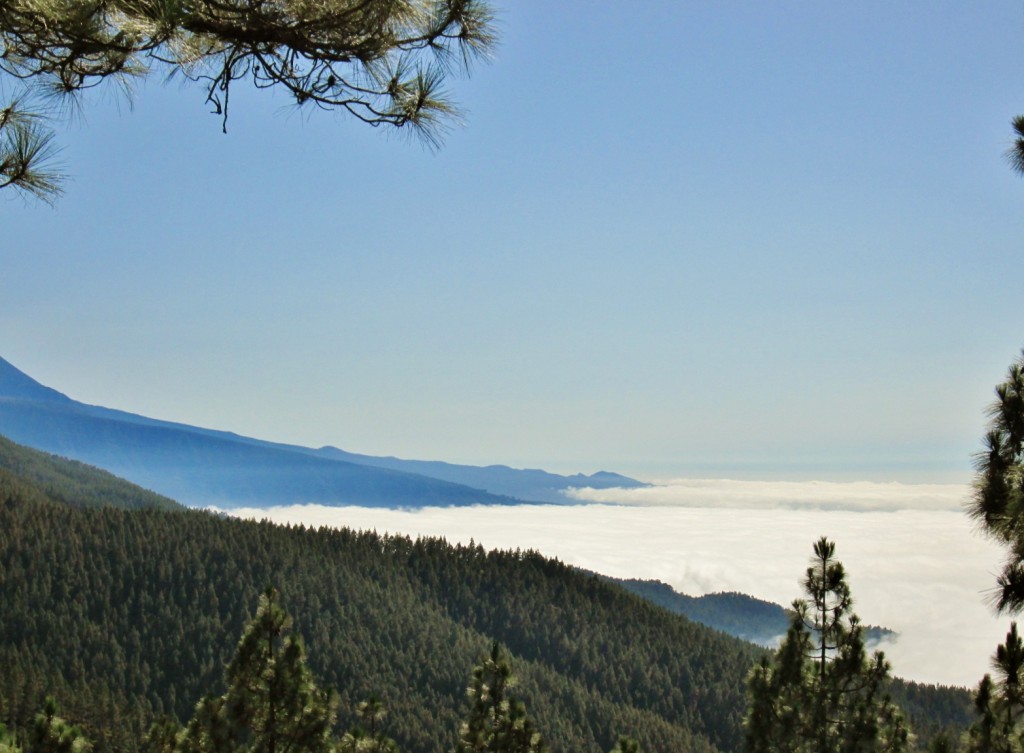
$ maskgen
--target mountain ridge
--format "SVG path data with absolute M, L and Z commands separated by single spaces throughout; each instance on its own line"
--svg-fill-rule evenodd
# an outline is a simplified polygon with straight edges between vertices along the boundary
M 0 357 L 0 433 L 21 444 L 93 465 L 190 506 L 257 507 L 302 503 L 391 507 L 412 507 L 533 502 L 575 504 L 563 491 L 576 486 L 640 486 L 643 482 L 603 471 L 590 475 L 563 476 L 538 470 L 519 470 L 501 466 L 476 467 L 449 463 L 361 455 L 330 446 L 316 449 L 252 438 L 230 432 L 152 418 L 116 409 L 82 403 L 38 382 Z
M 2 385 L 2 394 L 11 397 L 20 397 L 30 399 L 63 402 L 71 402 L 71 398 L 51 388 L 45 386 L 18 369 L 0 356 L 0 385 Z
M 317 454 L 376 467 L 406 470 L 441 479 L 494 491 L 490 486 L 499 481 L 507 485 L 517 483 L 518 497 L 533 501 L 563 503 L 569 502 L 564 495 L 559 496 L 556 490 L 589 486 L 600 489 L 613 487 L 632 488 L 649 485 L 620 474 L 602 471 L 587 475 L 580 473 L 569 476 L 551 473 L 540 469 L 518 469 L 499 464 L 483 466 L 473 466 L 437 461 L 411 460 L 392 457 L 369 456 L 350 452 L 326 445 L 317 450 Z

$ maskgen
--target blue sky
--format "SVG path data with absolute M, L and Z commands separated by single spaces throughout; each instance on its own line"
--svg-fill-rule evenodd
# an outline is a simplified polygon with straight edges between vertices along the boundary
M 112 90 L 91 98 L 59 135 L 71 183 L 55 208 L 0 196 L 0 355 L 48 385 L 87 402 L 278 440 L 377 454 L 587 471 L 607 468 L 637 475 L 963 481 L 979 439 L 991 390 L 1024 343 L 1021 293 L 1024 183 L 1004 161 L 1013 116 L 1024 112 L 1024 7 L 1018 2 L 809 3 L 551 3 L 523 0 L 500 5 L 501 43 L 494 61 L 450 87 L 467 112 L 439 152 L 333 114 L 294 112 L 284 97 L 236 91 L 226 137 L 197 88 L 149 81 L 129 101 Z

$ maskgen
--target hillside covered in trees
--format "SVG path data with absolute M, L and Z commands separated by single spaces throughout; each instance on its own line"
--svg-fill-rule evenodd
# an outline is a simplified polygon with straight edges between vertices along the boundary
M 186 721 L 202 695 L 221 692 L 222 671 L 261 593 L 272 584 L 305 641 L 318 684 L 339 691 L 341 726 L 352 725 L 359 702 L 374 694 L 388 707 L 387 732 L 409 753 L 450 750 L 456 742 L 469 673 L 496 640 L 506 646 L 521 683 L 517 690 L 553 751 L 607 751 L 622 733 L 638 739 L 644 750 L 740 751 L 746 702 L 744 680 L 762 650 L 677 616 L 600 579 L 533 552 L 488 552 L 478 545 L 452 546 L 442 540 L 384 536 L 366 532 L 290 527 L 226 518 L 200 511 L 168 509 L 162 498 L 113 496 L 109 506 L 71 506 L 67 497 L 90 497 L 90 469 L 80 465 L 82 490 L 59 494 L 45 471 L 22 472 L 0 465 L 0 667 L 0 721 L 24 729 L 48 692 L 58 697 L 63 716 L 82 725 L 100 753 L 137 750 L 151 722 L 167 716 Z M 966 692 L 899 683 L 894 691 L 923 742 L 943 724 L 964 725 L 969 714 Z

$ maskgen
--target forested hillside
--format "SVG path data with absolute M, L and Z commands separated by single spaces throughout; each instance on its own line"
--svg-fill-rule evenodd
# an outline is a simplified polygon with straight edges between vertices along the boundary
M 353 723 L 356 704 L 374 693 L 388 706 L 387 731 L 409 753 L 451 750 L 463 712 L 469 671 L 496 639 L 507 646 L 522 682 L 518 691 L 554 751 L 607 751 L 620 733 L 632 735 L 649 751 L 739 751 L 745 677 L 760 650 L 672 614 L 610 584 L 532 552 L 486 552 L 479 546 L 451 546 L 443 541 L 256 523 L 187 510 L 73 508 L 55 501 L 36 484 L 5 471 L 0 476 L 0 682 L 0 721 L 24 727 L 47 691 L 56 693 L 66 717 L 83 725 L 100 752 L 136 750 L 148 725 L 163 714 L 186 720 L 202 694 L 221 691 L 222 669 L 262 591 L 272 583 L 305 639 L 319 685 L 339 690 L 343 727 Z M 910 719 L 925 736 L 940 722 L 966 719 L 966 695 L 911 685 Z
M 95 739 L 121 749 L 140 736 L 145 721 L 164 712 L 185 720 L 201 695 L 219 684 L 222 667 L 265 585 L 275 583 L 307 644 L 320 684 L 338 688 L 346 711 L 372 692 L 383 696 L 391 710 L 389 731 L 407 751 L 433 751 L 454 745 L 469 671 L 494 637 L 509 646 L 522 681 L 522 694 L 553 746 L 563 750 L 608 750 L 618 733 L 628 731 L 652 749 L 738 750 L 743 700 L 742 679 L 755 656 L 753 648 L 682 620 L 615 588 L 532 553 L 486 553 L 480 548 L 330 530 L 315 531 L 220 518 L 200 512 L 125 511 L 113 509 L 76 510 L 8 497 L 0 514 L 0 599 L 6 607 L 0 633 L 0 664 L 13 668 L 0 679 L 0 696 L 13 721 L 24 723 L 52 678 L 64 677 L 57 689 L 67 716 L 83 723 Z

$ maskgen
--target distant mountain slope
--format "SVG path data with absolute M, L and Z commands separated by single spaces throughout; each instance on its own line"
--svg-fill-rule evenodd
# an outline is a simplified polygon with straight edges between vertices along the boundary
M 73 507 L 93 507 L 110 506 L 122 509 L 182 509 L 181 505 L 166 497 L 154 493 L 97 468 L 22 446 L 0 436 L 0 472 L 8 483 L 32 488 L 54 502 Z
M 50 388 L 46 387 L 17 369 L 4 359 L 0 358 L 0 394 L 6 397 L 67 403 L 71 402 L 70 398 Z
M 413 507 L 432 505 L 507 504 L 515 500 L 426 477 L 319 458 L 307 454 L 223 439 L 194 431 L 99 417 L 78 407 L 0 398 L 0 427 L 14 441 L 98 466 L 140 485 L 193 506 L 264 506 L 305 503 L 343 505 Z
M 491 493 L 508 495 L 527 500 L 556 503 L 566 503 L 567 499 L 563 492 L 568 489 L 588 487 L 597 489 L 645 487 L 650 485 L 616 473 L 600 471 L 590 475 L 578 474 L 566 476 L 535 469 L 516 469 L 502 465 L 492 465 L 484 467 L 461 465 L 437 461 L 408 460 L 391 457 L 377 457 L 352 453 L 333 447 L 324 447 L 317 451 L 318 455 L 376 467 L 406 471 L 486 490 Z
M 789 624 L 789 614 L 781 605 L 736 592 L 720 592 L 695 597 L 675 591 L 670 585 L 656 580 L 620 579 L 602 576 L 606 579 L 670 611 L 684 616 L 691 620 L 744 640 L 764 646 L 775 646 L 787 631 Z M 874 626 L 864 626 L 866 644 L 870 647 L 885 639 L 895 639 L 898 634 L 886 628 Z
M 788 621 L 785 610 L 780 605 L 737 593 L 718 593 L 696 597 L 675 591 L 670 585 L 656 580 L 622 579 L 607 577 L 608 580 L 670 611 L 738 638 L 762 645 L 771 645 L 786 632 Z
M 574 486 L 640 485 L 637 481 L 613 474 L 560 476 L 539 471 L 518 471 L 504 467 L 478 468 L 425 461 L 411 461 L 357 455 L 333 448 L 313 449 L 248 438 L 231 433 L 153 419 L 104 407 L 83 404 L 40 384 L 0 357 L 0 434 L 28 446 L 98 466 L 140 485 L 193 506 L 265 506 L 300 503 L 400 507 L 483 504 L 508 504 L 520 501 L 568 502 L 559 491 Z

